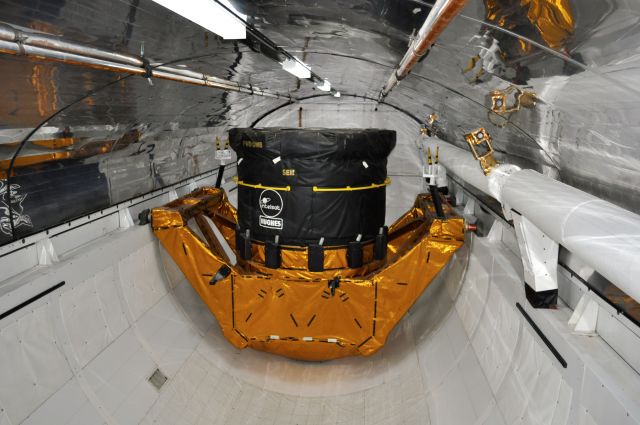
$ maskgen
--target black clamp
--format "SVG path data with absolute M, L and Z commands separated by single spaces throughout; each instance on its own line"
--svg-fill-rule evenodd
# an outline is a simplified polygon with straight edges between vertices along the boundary
M 27 36 L 23 33 L 19 31 L 17 31 L 15 37 L 15 42 L 18 46 L 18 50 L 17 55 L 19 56 L 23 56 L 26 54 L 25 50 L 24 45 L 27 40 Z
M 70 128 L 69 126 L 65 126 L 65 127 L 61 133 L 60 132 L 60 137 L 64 138 L 68 138 L 73 137 L 73 133 Z
M 443 220 L 446 218 L 442 204 L 442 200 L 440 192 L 438 190 L 437 186 L 433 185 L 429 185 L 429 189 L 436 214 L 436 218 Z
M 149 224 L 151 220 L 149 219 L 151 218 L 150 209 L 145 209 L 139 213 L 138 216 L 139 221 L 139 225 L 143 226 Z
M 153 75 L 153 69 L 150 63 L 147 59 L 143 57 L 142 59 L 143 65 L 142 63 L 142 67 L 145 71 L 145 74 L 142 75 L 143 77 L 148 79 L 152 77 Z
M 224 264 L 223 264 L 216 273 L 211 279 L 209 283 L 210 285 L 214 285 L 216 284 L 227 277 L 231 274 L 231 268 Z
M 336 277 L 335 277 L 328 282 L 328 287 L 330 291 L 331 296 L 333 297 L 335 294 L 336 289 L 340 286 L 340 277 L 338 276 Z
M 355 241 L 348 242 L 347 253 L 347 259 L 348 267 L 353 269 L 363 267 L 363 254 L 362 235 L 358 235 Z
M 323 246 L 324 238 L 321 238 L 318 244 L 308 244 L 308 267 L 309 271 L 314 272 L 319 272 L 324 271 L 324 248 Z
M 236 249 L 240 257 L 244 260 L 250 260 L 252 257 L 252 242 L 250 236 L 250 230 L 248 229 L 243 233 L 238 226 L 236 229 Z
M 279 237 L 277 234 L 274 241 L 265 241 L 265 263 L 266 267 L 274 269 L 278 269 L 281 265 L 281 248 L 279 242 Z
M 388 226 L 384 226 L 379 229 L 379 233 L 376 235 L 374 247 L 374 260 L 385 260 L 387 252 L 388 234 Z

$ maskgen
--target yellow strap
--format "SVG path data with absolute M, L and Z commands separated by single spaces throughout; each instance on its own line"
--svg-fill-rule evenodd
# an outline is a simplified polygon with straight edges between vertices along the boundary
M 316 186 L 312 187 L 314 192 L 331 192 L 350 191 L 354 191 L 374 189 L 389 185 L 391 183 L 391 179 L 388 176 L 383 183 L 379 184 L 372 184 L 367 186 L 353 187 L 350 186 L 338 188 L 320 188 Z M 279 191 L 291 191 L 291 186 L 282 187 L 266 186 L 259 184 L 252 184 L 244 182 L 239 180 L 237 176 L 233 176 L 233 180 L 239 185 L 257 189 L 269 189 Z
M 379 184 L 372 184 L 368 186 L 354 187 L 349 186 L 340 188 L 320 188 L 316 186 L 312 187 L 314 192 L 330 192 L 351 191 L 366 190 L 380 188 L 388 185 L 391 183 L 391 179 L 387 177 L 383 183 Z
M 267 189 L 279 191 L 291 191 L 291 187 L 290 186 L 282 187 L 266 186 L 259 184 L 252 184 L 244 182 L 240 180 L 238 180 L 237 176 L 234 176 L 233 179 L 238 185 L 244 186 L 256 189 L 263 189 L 267 190 Z

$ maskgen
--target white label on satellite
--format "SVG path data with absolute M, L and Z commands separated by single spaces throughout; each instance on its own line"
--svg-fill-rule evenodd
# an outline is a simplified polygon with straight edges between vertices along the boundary
M 215 159 L 218 160 L 229 160 L 232 158 L 232 154 L 230 149 L 224 149 L 222 150 L 216 150 L 215 155 Z
M 283 220 L 280 218 L 273 218 L 260 215 L 259 218 L 259 225 L 262 227 L 273 229 L 282 230 L 283 228 Z

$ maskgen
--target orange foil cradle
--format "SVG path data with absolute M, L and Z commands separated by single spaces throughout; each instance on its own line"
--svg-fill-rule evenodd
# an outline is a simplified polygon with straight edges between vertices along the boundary
M 363 267 L 356 269 L 347 268 L 346 247 L 333 247 L 325 252 L 325 271 L 313 273 L 307 269 L 307 247 L 281 246 L 282 268 L 272 269 L 264 265 L 264 245 L 253 244 L 251 261 L 240 260 L 234 266 L 223 244 L 235 251 L 235 227 L 238 215 L 222 189 L 201 188 L 160 208 L 152 209 L 152 225 L 154 233 L 216 318 L 226 338 L 237 348 L 249 347 L 297 359 L 319 361 L 357 355 L 371 356 L 384 345 L 391 331 L 453 255 L 464 243 L 464 221 L 447 208 L 448 220 L 435 220 L 430 195 L 419 195 L 413 207 L 397 220 L 389 229 L 386 260 L 365 261 Z M 216 282 L 214 277 L 222 269 L 230 272 Z M 340 285 L 330 291 L 329 282 L 338 277 Z M 372 247 L 364 245 L 364 257 L 371 257 Z M 222 236 L 221 240 L 215 235 L 214 226 Z

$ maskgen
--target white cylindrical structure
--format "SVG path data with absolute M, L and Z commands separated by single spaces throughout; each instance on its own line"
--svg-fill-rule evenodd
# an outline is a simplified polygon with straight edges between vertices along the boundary
M 565 184 L 549 178 L 532 170 L 521 170 L 510 177 L 501 189 L 504 202 L 527 218 L 550 237 L 583 260 L 587 264 L 634 299 L 640 302 L 640 216 L 622 208 Z
M 634 299 L 640 302 L 640 215 L 636 214 L 570 186 L 545 176 L 533 170 L 513 170 L 512 174 L 494 174 L 500 167 L 488 176 L 484 175 L 479 164 L 469 152 L 444 142 L 427 141 L 427 145 L 433 150 L 439 145 L 440 162 L 449 170 L 469 184 L 500 201 L 503 205 L 515 210 L 534 224 L 552 239 L 576 255 L 587 264 Z
M 515 172 L 520 171 L 520 167 L 510 164 L 500 164 L 493 168 L 489 176 L 484 174 L 479 163 L 468 150 L 461 149 L 445 142 L 437 142 L 432 139 L 426 139 L 426 145 L 433 153 L 439 148 L 439 161 L 447 170 L 451 170 L 455 175 L 482 192 L 487 194 L 502 202 L 502 187 L 505 181 Z

